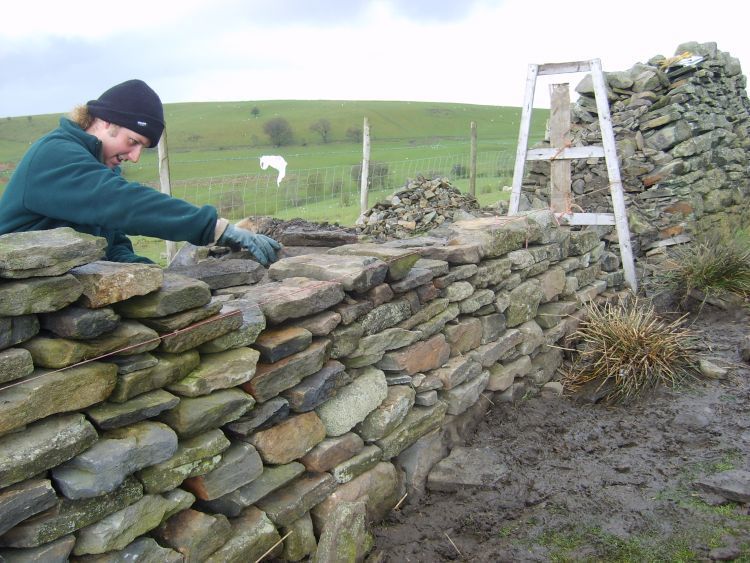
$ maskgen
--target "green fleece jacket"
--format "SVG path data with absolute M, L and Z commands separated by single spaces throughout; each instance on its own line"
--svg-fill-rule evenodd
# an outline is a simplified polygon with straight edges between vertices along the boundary
M 147 186 L 126 180 L 115 170 L 110 169 L 101 162 L 101 142 L 68 119 L 62 117 L 59 127 L 35 142 L 22 159 L 13 174 L 0 201 L 0 234 L 15 232 L 51 229 L 66 226 L 81 232 L 106 238 L 108 243 L 106 260 L 122 262 L 151 262 L 146 258 L 137 256 L 127 235 L 141 235 L 176 241 L 187 241 L 196 245 L 206 245 L 214 241 L 218 210 L 211 206 L 198 207 L 177 198 L 173 198 Z

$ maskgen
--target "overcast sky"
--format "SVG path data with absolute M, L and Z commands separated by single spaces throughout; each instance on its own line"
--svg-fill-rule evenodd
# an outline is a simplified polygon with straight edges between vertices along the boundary
M 131 78 L 142 78 L 158 92 L 164 102 L 295 99 L 402 100 L 521 106 L 528 64 L 600 58 L 605 71 L 625 70 L 656 55 L 673 56 L 678 45 L 688 41 L 711 42 L 740 60 L 744 75 L 750 68 L 750 46 L 746 18 L 737 13 L 743 3 L 732 0 L 693 1 L 637 0 L 616 3 L 599 0 L 295 0 L 184 0 L 177 2 L 134 0 L 118 3 L 88 2 L 77 0 L 19 0 L 5 5 L 0 23 L 0 117 L 64 112 L 97 96 L 112 85 Z M 548 107 L 547 82 L 540 80 L 534 106 Z M 581 76 L 556 76 L 553 81 L 577 84 Z

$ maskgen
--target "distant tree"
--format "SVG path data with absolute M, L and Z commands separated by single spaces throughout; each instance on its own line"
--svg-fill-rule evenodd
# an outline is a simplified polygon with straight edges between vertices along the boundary
M 253 117 L 257 119 L 258 115 L 259 117 L 260 112 L 259 108 L 256 106 L 254 106 L 251 110 L 251 115 L 252 113 Z
M 346 134 L 346 138 L 352 142 L 356 142 L 358 143 L 362 142 L 363 136 L 363 131 L 361 127 L 357 126 L 352 126 L 347 129 Z
M 265 123 L 263 128 L 264 132 L 269 138 L 272 144 L 277 147 L 289 145 L 293 142 L 293 132 L 291 127 L 287 120 L 281 117 L 277 117 L 269 120 Z
M 310 130 L 317 133 L 321 136 L 323 143 L 327 143 L 331 130 L 331 124 L 329 120 L 324 118 L 322 118 L 310 125 Z

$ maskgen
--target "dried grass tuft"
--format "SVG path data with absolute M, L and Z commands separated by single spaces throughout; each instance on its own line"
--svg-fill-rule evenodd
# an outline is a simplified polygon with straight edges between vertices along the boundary
M 696 335 L 683 325 L 684 316 L 674 321 L 665 320 L 658 315 L 651 304 L 637 298 L 628 303 L 585 304 L 584 309 L 586 315 L 579 328 L 572 336 L 573 341 L 579 342 L 575 359 L 563 372 L 562 382 L 567 392 L 576 392 L 594 385 L 597 393 L 603 393 L 603 402 L 611 404 L 630 402 L 659 386 L 673 387 L 697 375 L 694 347 Z
M 745 299 L 750 298 L 750 246 L 740 238 L 730 239 L 715 237 L 674 249 L 665 265 L 665 269 L 657 274 L 655 282 L 658 289 L 664 289 L 673 292 L 682 306 L 691 297 L 698 293 L 710 298 L 723 298 L 729 295 Z

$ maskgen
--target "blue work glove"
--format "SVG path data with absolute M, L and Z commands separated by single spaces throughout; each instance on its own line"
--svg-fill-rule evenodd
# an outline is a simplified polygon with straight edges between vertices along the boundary
M 276 260 L 276 252 L 282 247 L 279 243 L 273 239 L 265 235 L 257 234 L 245 229 L 239 228 L 230 223 L 216 243 L 220 246 L 236 247 L 246 248 L 262 265 L 267 266 Z

